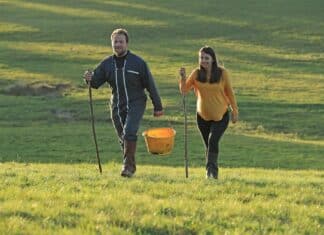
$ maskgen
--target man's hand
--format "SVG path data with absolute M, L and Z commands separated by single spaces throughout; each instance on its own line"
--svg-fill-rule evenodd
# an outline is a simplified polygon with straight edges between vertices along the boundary
M 88 83 L 91 81 L 93 75 L 93 71 L 89 70 L 87 70 L 85 71 L 83 76 L 85 81 Z
M 163 113 L 164 115 L 163 110 L 159 111 L 154 111 L 153 116 L 155 117 L 159 117 L 163 115 Z

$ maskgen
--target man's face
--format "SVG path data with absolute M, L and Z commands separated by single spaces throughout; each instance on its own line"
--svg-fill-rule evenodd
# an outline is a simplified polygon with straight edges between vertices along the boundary
M 117 34 L 113 36 L 112 41 L 112 47 L 114 54 L 118 56 L 121 56 L 125 55 L 128 49 L 128 43 L 126 41 L 126 36 L 123 34 Z

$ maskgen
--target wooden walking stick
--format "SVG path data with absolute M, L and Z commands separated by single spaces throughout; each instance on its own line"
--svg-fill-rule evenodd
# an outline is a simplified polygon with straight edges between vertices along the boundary
M 185 166 L 185 170 L 186 178 L 188 178 L 188 156 L 187 135 L 187 118 L 186 101 L 186 97 L 184 93 L 183 95 L 183 101 L 184 117 L 184 152 Z
M 98 147 L 96 135 L 94 121 L 94 116 L 92 100 L 92 89 L 89 81 L 88 83 L 89 93 L 90 112 L 91 115 L 92 127 L 93 136 L 96 149 L 96 154 L 99 167 L 99 171 L 101 175 L 102 173 L 102 169 L 100 160 Z

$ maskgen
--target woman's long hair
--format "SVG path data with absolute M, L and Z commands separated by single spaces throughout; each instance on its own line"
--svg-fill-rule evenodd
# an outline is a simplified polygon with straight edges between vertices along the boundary
M 220 80 L 222 74 L 222 70 L 218 65 L 217 58 L 216 60 L 216 55 L 214 51 L 211 47 L 207 46 L 203 46 L 199 51 L 200 53 L 203 52 L 211 56 L 213 60 L 212 65 L 211 74 L 211 78 L 209 82 L 210 83 L 218 83 Z M 198 78 L 198 81 L 203 82 L 207 82 L 207 74 L 205 69 L 201 66 L 200 66 Z

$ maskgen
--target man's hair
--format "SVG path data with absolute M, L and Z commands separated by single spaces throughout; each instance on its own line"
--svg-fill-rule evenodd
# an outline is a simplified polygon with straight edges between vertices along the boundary
M 127 44 L 129 40 L 129 39 L 127 30 L 122 28 L 117 28 L 119 29 L 116 29 L 112 32 L 111 37 L 111 41 L 115 35 L 120 34 L 125 36 Z

